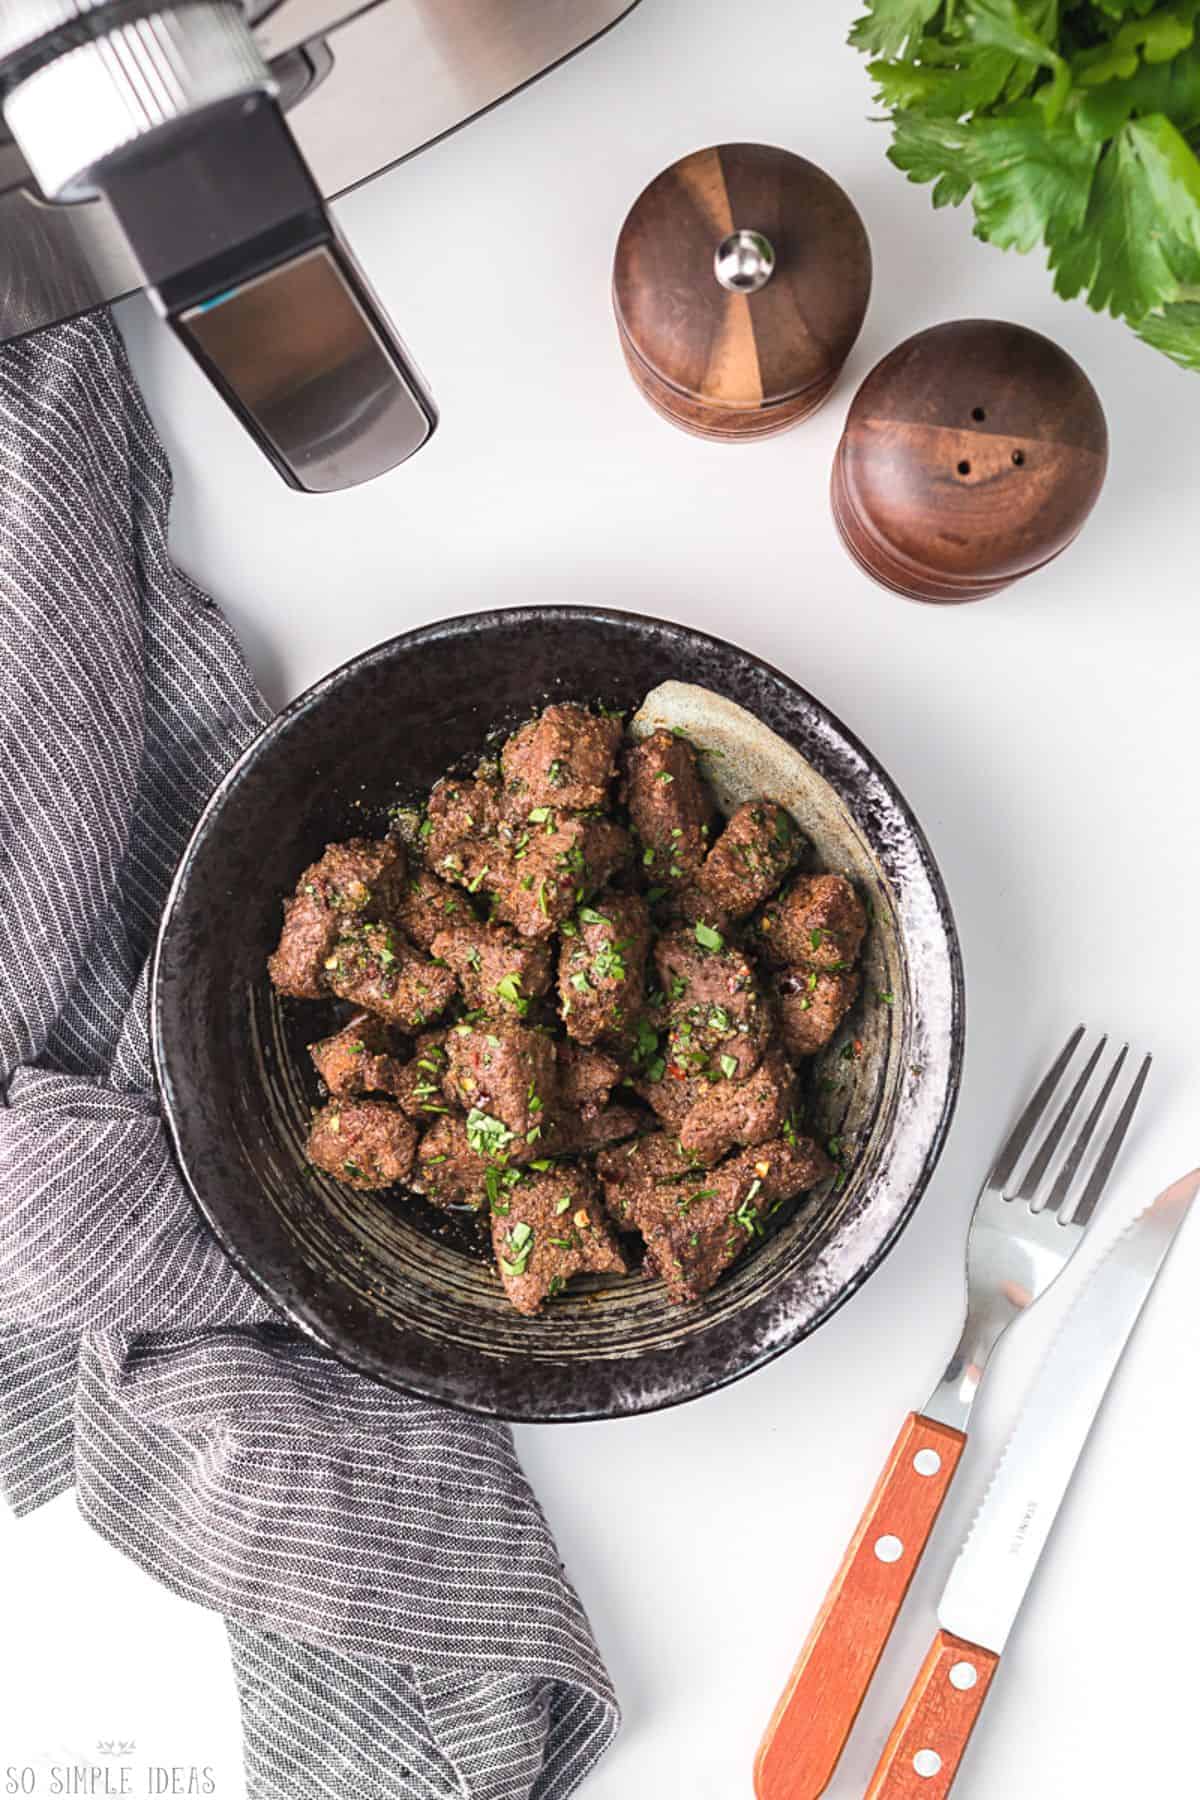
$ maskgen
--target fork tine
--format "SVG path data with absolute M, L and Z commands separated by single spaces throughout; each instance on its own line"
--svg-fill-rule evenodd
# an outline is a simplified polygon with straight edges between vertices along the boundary
M 1095 1165 L 1081 1199 L 1072 1216 L 1072 1224 L 1085 1225 L 1089 1221 L 1105 1187 L 1142 1094 L 1153 1059 L 1147 1054 L 1142 1063 L 1137 1076 Z
M 1033 1131 L 1049 1102 L 1084 1033 L 1085 1027 L 1081 1024 L 1071 1035 L 1062 1051 L 1042 1081 L 1017 1121 L 1000 1151 L 987 1185 L 1003 1187 L 1009 1179 Z
M 1128 1054 L 1128 1044 L 1119 1052 L 1082 1127 L 1059 1173 L 1047 1204 L 1047 1210 L 1058 1211 L 1066 1197 L 1074 1180 L 1086 1149 L 1102 1116 Z M 1082 1220 L 1071 1218 L 1071 1224 L 1083 1224 Z
M 1069 1124 L 1086 1090 L 1107 1042 L 1107 1036 L 1102 1036 L 1092 1053 L 1049 1129 L 1014 1198 L 1032 1203 L 1054 1155 L 1062 1142 Z M 1043 1210 L 1053 1210 L 1054 1204 L 1052 1199 Z

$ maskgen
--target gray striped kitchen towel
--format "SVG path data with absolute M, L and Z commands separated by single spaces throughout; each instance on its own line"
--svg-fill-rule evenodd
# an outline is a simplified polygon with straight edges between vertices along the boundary
M 149 1055 L 145 964 L 172 870 L 208 793 L 267 716 L 231 633 L 213 604 L 171 565 L 166 539 L 171 476 L 109 316 L 97 313 L 0 349 L 0 1235 L 0 1484 L 19 1513 L 73 1485 L 93 1527 L 177 1594 L 225 1614 L 242 1704 L 248 1793 L 256 1800 L 559 1800 L 574 1790 L 616 1732 L 619 1712 L 585 1617 L 504 1429 L 407 1398 L 352 1374 L 282 1324 L 225 1259 L 181 1190 L 158 1116 Z

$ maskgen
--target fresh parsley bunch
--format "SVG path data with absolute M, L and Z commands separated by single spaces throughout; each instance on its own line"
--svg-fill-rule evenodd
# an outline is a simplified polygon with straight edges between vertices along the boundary
M 1200 119 L 1200 0 L 876 0 L 866 0 L 868 11 L 852 28 L 851 43 L 874 57 L 869 70 L 895 127 L 890 159 L 915 182 L 932 182 L 934 206 L 973 201 L 977 235 L 999 247 L 1027 251 L 1044 244 L 1058 294 L 1068 299 L 1083 294 L 1093 308 L 1124 317 L 1142 338 L 1187 368 L 1200 369 Z

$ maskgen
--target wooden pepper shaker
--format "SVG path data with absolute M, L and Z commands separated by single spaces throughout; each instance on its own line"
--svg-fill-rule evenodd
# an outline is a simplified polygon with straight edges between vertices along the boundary
M 826 400 L 861 329 L 871 287 L 871 257 L 866 231 L 855 207 L 837 183 L 814 164 L 781 148 L 733 143 L 690 154 L 654 179 L 635 203 L 620 233 L 614 263 L 613 298 L 621 344 L 634 381 L 657 411 L 684 430 L 718 441 L 741 441 L 776 433 L 810 415 Z
M 910 599 L 951 604 L 984 598 L 1045 565 L 1073 542 L 1097 500 L 1106 473 L 1108 440 L 1104 412 L 1088 377 L 1067 353 L 1042 335 L 1016 324 L 972 319 L 939 325 L 911 337 L 886 356 L 864 380 L 851 406 L 834 464 L 831 496 L 835 521 L 848 551 L 875 580 Z

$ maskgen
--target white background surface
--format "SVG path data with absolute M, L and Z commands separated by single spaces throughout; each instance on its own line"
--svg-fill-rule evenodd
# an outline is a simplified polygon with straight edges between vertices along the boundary
M 889 1262 L 817 1336 L 750 1381 L 674 1413 L 606 1426 L 521 1430 L 520 1447 L 596 1628 L 626 1710 L 624 1736 L 584 1789 L 590 1800 L 746 1800 L 756 1740 L 904 1412 L 927 1393 L 955 1336 L 961 1244 L 978 1177 L 1021 1092 L 1079 1017 L 1154 1049 L 1158 1066 L 1114 1201 L 1131 1206 L 1200 1160 L 1196 1097 L 1196 562 L 1200 386 L 1109 321 L 1054 301 L 1043 269 L 973 242 L 966 216 L 939 214 L 887 164 L 860 60 L 843 45 L 851 6 L 790 0 L 646 0 L 615 33 L 533 90 L 342 204 L 341 219 L 439 396 L 442 430 L 411 466 L 362 490 L 318 501 L 286 491 L 140 300 L 120 315 L 178 477 L 173 536 L 181 563 L 224 604 L 272 701 L 282 702 L 348 656 L 397 631 L 464 609 L 521 602 L 586 601 L 660 613 L 733 638 L 796 675 L 874 748 L 917 810 L 942 865 L 963 937 L 968 981 L 968 1058 L 957 1123 L 927 1198 Z M 1174 1800 L 1195 1790 L 1196 1406 L 1200 1224 L 1191 1223 L 1119 1376 L 1002 1669 L 958 1786 L 965 1800 Z M 1056 565 L 1005 595 L 965 609 L 917 608 L 871 586 L 840 550 L 826 504 L 829 465 L 853 387 L 887 348 L 931 321 L 975 314 L 1011 317 L 1057 336 L 1093 375 L 1109 414 L 1114 456 L 1104 500 L 1079 543 Z M 614 338 L 607 289 L 611 249 L 624 212 L 652 174 L 693 147 L 744 137 L 788 146 L 826 165 L 861 206 L 876 250 L 876 291 L 864 335 L 829 407 L 788 436 L 741 450 L 701 444 L 661 424 L 629 385 Z M 235 1696 L 219 1621 L 166 1595 L 86 1532 L 67 1497 L 20 1525 L 0 1521 L 4 1584 L 0 1679 L 0 1765 L 87 1758 L 98 1737 L 137 1739 L 140 1759 L 215 1765 L 221 1800 L 242 1796 Z M 834 1800 L 858 1797 L 933 1628 L 933 1602 L 1021 1391 L 1021 1345 L 1002 1358 L 948 1511 L 833 1789 Z

